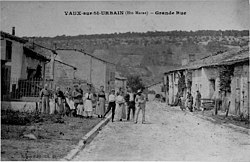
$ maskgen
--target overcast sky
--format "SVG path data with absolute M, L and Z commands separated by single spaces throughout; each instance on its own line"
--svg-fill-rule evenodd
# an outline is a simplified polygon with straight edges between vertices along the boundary
M 90 2 L 51 2 L 13 2 L 1 1 L 1 30 L 10 33 L 12 25 L 16 27 L 16 35 L 21 36 L 47 36 L 68 35 L 91 34 L 129 32 L 163 31 L 176 30 L 222 30 L 231 29 L 240 30 L 249 29 L 249 4 L 248 0 L 239 0 L 213 1 L 185 1 L 145 2 Z M 186 15 L 159 15 L 151 14 L 147 16 L 145 15 L 126 15 L 106 16 L 66 16 L 63 11 L 133 11 L 146 11 L 150 12 L 161 11 L 167 12 L 171 11 L 175 12 L 180 11 L 186 12 Z

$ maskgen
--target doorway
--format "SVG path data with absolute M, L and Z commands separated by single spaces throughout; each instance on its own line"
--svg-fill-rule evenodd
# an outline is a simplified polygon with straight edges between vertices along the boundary
M 210 79 L 209 82 L 210 80 L 209 93 L 210 98 L 214 95 L 215 89 L 215 79 Z

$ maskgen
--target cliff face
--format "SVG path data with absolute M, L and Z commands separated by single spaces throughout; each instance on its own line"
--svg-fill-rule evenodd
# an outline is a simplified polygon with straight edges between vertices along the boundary
M 223 36 L 219 34 L 212 36 L 205 34 L 196 35 L 192 33 L 191 36 L 187 34 L 172 35 L 160 34 L 152 35 L 152 33 L 147 34 L 128 34 L 128 36 L 124 36 L 124 34 L 111 34 L 88 36 L 60 36 L 52 38 L 44 38 L 38 37 L 34 39 L 36 43 L 47 47 L 54 48 L 54 44 L 56 44 L 56 48 L 69 49 L 75 48 L 78 49 L 83 49 L 87 52 L 116 64 L 117 71 L 125 76 L 130 75 L 140 75 L 145 83 L 149 84 L 160 80 L 164 72 L 171 68 L 180 66 L 184 61 L 195 60 L 219 52 L 228 50 L 232 46 L 238 46 L 247 44 L 249 41 L 247 32 L 237 32 L 241 34 L 229 34 Z

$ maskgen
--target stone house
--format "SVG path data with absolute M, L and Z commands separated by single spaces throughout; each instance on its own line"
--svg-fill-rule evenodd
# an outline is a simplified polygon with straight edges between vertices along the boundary
M 55 59 L 54 66 L 55 67 L 53 83 L 55 88 L 56 87 L 59 86 L 62 91 L 65 91 L 67 87 L 72 87 L 76 78 L 75 75 L 76 71 L 77 73 L 77 68 L 60 60 Z
M 41 75 L 36 77 L 43 78 L 44 76 L 45 69 L 45 65 L 49 60 L 49 59 L 26 46 L 27 40 L 21 38 L 1 31 L 1 56 L 2 74 L 6 74 L 3 76 L 8 80 L 13 78 L 18 79 L 28 79 L 34 77 L 35 77 L 36 72 L 38 66 L 41 66 Z
M 108 92 L 115 87 L 115 65 L 105 60 L 92 55 L 80 50 L 72 49 L 58 49 L 56 50 L 57 56 L 54 58 L 60 60 L 65 63 L 69 64 L 77 68 L 77 71 L 75 71 L 75 77 L 79 80 L 83 80 L 89 83 L 94 86 L 96 90 L 100 88 L 100 86 L 104 86 L 105 91 Z
M 22 38 L 15 36 L 15 29 L 13 28 L 12 34 L 1 31 L 1 81 L 2 99 L 8 98 L 16 91 L 21 88 L 20 86 L 24 81 L 37 79 L 39 80 L 43 80 L 45 76 L 45 65 L 50 59 L 39 53 L 38 53 L 28 46 L 27 45 L 28 41 Z M 32 88 L 30 84 L 28 86 L 25 82 L 26 89 L 28 89 L 26 92 L 30 93 L 31 89 L 27 88 Z
M 185 98 L 187 91 L 190 91 L 193 96 L 195 96 L 195 91 L 199 90 L 203 99 L 213 99 L 220 89 L 220 68 L 225 66 L 233 68 L 233 74 L 230 78 L 231 82 L 230 87 L 231 87 L 229 92 L 227 92 L 227 97 L 229 97 L 231 102 L 229 112 L 232 114 L 238 115 L 243 113 L 244 116 L 248 115 L 249 103 L 249 71 L 249 51 L 248 47 L 243 49 L 233 49 L 227 52 L 222 53 L 204 58 L 193 62 L 188 65 L 169 71 L 164 74 L 164 77 L 166 81 L 165 86 L 168 86 L 168 91 L 166 92 L 167 100 L 168 104 L 173 104 L 176 99 L 176 96 L 178 92 Z M 179 81 L 181 78 L 184 80 L 185 88 L 181 89 L 178 86 Z
M 115 75 L 115 92 L 118 92 L 121 87 L 124 91 L 125 93 L 127 89 L 127 78 L 120 76 L 120 74 L 116 72 Z

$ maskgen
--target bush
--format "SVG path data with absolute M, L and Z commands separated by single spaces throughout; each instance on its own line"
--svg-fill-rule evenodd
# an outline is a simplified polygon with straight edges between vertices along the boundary
M 2 116 L 1 119 L 2 124 L 15 125 L 25 125 L 31 122 L 31 118 L 27 115 L 26 115 L 23 113 L 17 111 L 7 110 L 2 110 L 1 113 Z
M 64 121 L 61 117 L 60 115 L 56 115 L 52 114 L 53 115 L 47 114 L 41 114 L 38 112 L 37 111 L 33 112 L 22 112 L 10 110 L 2 110 L 1 113 L 2 116 L 1 119 L 2 124 L 13 125 L 27 125 L 33 123 L 38 123 L 48 121 L 46 122 L 59 123 L 64 123 Z
M 128 76 L 127 85 L 127 86 L 131 88 L 133 92 L 138 93 L 136 92 L 140 89 L 144 89 L 145 87 L 143 83 L 141 78 L 138 76 Z

